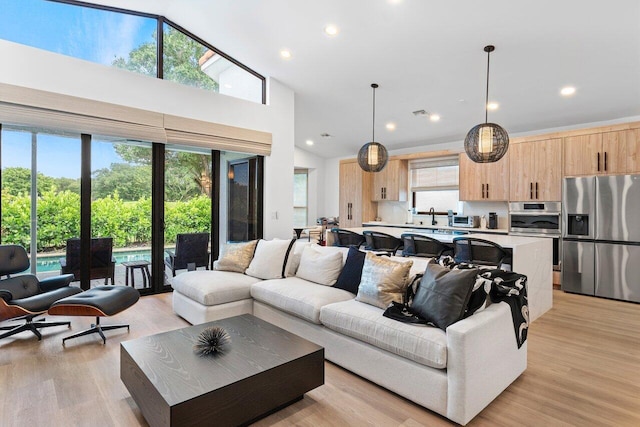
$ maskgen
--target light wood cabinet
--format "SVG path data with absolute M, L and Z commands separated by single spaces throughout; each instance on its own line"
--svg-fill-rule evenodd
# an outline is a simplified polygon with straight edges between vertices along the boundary
M 476 163 L 469 159 L 466 153 L 461 153 L 459 157 L 459 199 L 465 201 L 507 201 L 509 198 L 509 151 L 505 156 L 497 162 L 491 163 Z
M 568 137 L 564 138 L 564 176 L 593 175 L 609 175 L 635 173 L 640 172 L 640 129 L 629 129 Z
M 371 173 L 365 172 L 359 167 L 358 163 L 355 161 L 341 161 L 340 165 L 339 188 L 339 224 L 341 228 L 356 227 L 361 227 L 362 223 L 374 220 L 377 211 L 375 203 L 372 202 L 370 198 L 373 178 Z
M 510 201 L 561 201 L 562 159 L 562 138 L 555 138 L 546 140 L 525 142 L 513 144 L 509 147 L 510 163 Z
M 407 201 L 408 171 L 408 165 L 406 160 L 389 160 L 385 168 L 381 171 L 373 174 L 373 183 L 371 196 L 371 200 L 376 201 Z

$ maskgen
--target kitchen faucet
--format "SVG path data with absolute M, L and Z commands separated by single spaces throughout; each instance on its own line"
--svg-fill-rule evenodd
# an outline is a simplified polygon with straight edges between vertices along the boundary
M 431 207 L 428 213 L 432 215 L 432 219 L 431 224 L 436 226 L 437 222 L 435 219 L 435 211 L 433 207 Z

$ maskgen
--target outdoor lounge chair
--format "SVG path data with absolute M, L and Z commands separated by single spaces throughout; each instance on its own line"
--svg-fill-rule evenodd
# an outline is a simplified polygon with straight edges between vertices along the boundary
M 174 277 L 176 270 L 184 269 L 193 270 L 199 267 L 204 267 L 209 270 L 209 233 L 185 233 L 177 234 L 175 252 L 171 250 L 166 250 L 169 256 L 165 258 L 165 263 L 171 270 Z
M 111 278 L 111 285 L 114 285 L 115 264 L 116 262 L 112 255 L 113 241 L 111 237 L 91 238 L 91 251 L 90 280 L 105 278 L 105 284 L 106 286 Z M 80 280 L 81 259 L 80 250 L 80 238 L 67 239 L 66 254 L 65 258 L 60 258 L 61 274 L 65 274 L 69 273 L 74 275 L 74 281 Z

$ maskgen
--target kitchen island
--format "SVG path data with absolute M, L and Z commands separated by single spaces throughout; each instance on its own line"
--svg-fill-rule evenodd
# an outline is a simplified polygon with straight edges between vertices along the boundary
M 528 297 L 530 317 L 530 321 L 534 321 L 552 307 L 553 297 L 553 251 L 551 239 L 493 234 L 474 233 L 471 237 L 487 240 L 498 244 L 512 253 L 512 271 L 526 275 L 528 279 Z M 348 228 L 348 230 L 361 234 L 366 230 L 376 231 L 399 237 L 404 233 L 421 234 L 438 240 L 444 243 L 452 243 L 454 238 L 462 236 L 453 234 L 456 231 L 444 232 L 437 232 L 430 230 L 411 228 L 379 227 Z M 332 234 L 327 232 L 327 246 L 332 244 Z

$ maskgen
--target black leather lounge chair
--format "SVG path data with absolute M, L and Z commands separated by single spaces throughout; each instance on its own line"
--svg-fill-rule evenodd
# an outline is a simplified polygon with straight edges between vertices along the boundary
M 46 312 L 54 302 L 66 297 L 82 292 L 80 288 L 68 286 L 73 279 L 73 274 L 68 274 L 40 280 L 35 275 L 29 274 L 18 275 L 13 277 L 11 275 L 23 272 L 31 266 L 26 250 L 22 246 L 14 245 L 0 245 L 0 277 L 8 277 L 0 280 L 0 321 L 12 319 L 23 319 L 27 322 L 17 326 L 1 326 L 0 331 L 8 331 L 0 334 L 0 339 L 11 336 L 24 331 L 31 331 L 41 340 L 42 336 L 38 329 L 55 326 L 70 326 L 70 322 L 45 322 L 41 319 L 34 321 L 34 317 L 39 316 Z

